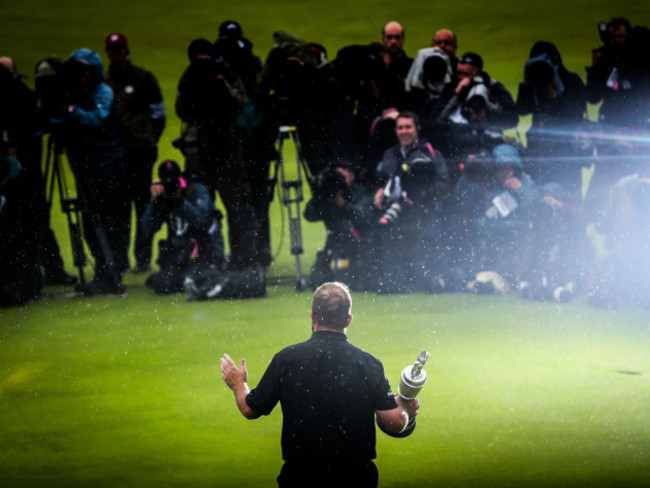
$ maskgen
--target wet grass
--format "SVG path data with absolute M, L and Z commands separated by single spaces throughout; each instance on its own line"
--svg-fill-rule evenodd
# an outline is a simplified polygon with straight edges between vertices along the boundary
M 223 352 L 247 359 L 251 385 L 255 385 L 274 353 L 284 346 L 309 337 L 309 293 L 296 293 L 290 285 L 272 286 L 265 300 L 229 302 L 186 303 L 182 296 L 158 298 L 138 284 L 132 284 L 126 298 L 53 299 L 2 312 L 3 329 L 0 333 L 0 476 L 3 486 L 270 486 L 280 467 L 279 441 L 281 413 L 278 409 L 269 417 L 250 423 L 238 414 L 231 393 L 220 380 L 218 359 Z M 421 394 L 422 409 L 415 435 L 403 441 L 380 436 L 378 445 L 381 486 L 645 486 L 649 482 L 650 438 L 647 410 L 650 405 L 650 363 L 647 352 L 650 342 L 647 313 L 631 309 L 605 313 L 580 304 L 558 305 L 523 302 L 514 297 L 430 296 L 419 294 L 395 297 L 355 294 L 355 318 L 348 334 L 353 342 L 379 356 L 394 387 L 403 368 L 413 362 L 421 348 L 432 352 L 426 367 L 430 380 Z
M 40 301 L 21 308 L 0 310 L 0 487 L 272 486 L 280 468 L 280 411 L 252 423 L 239 416 L 230 393 L 220 380 L 218 360 L 223 351 L 248 360 L 251 385 L 255 384 L 274 353 L 283 346 L 309 337 L 309 293 L 295 293 L 291 278 L 269 288 L 269 298 L 253 301 L 186 303 L 183 296 L 156 297 L 142 285 L 144 277 L 129 275 L 127 298 L 60 298 L 65 290 L 48 288 Z M 430 350 L 429 382 L 420 397 L 423 405 L 415 434 L 407 440 L 378 437 L 380 487 L 506 487 L 648 487 L 650 458 L 649 314 L 638 310 L 599 311 L 579 303 L 563 305 L 523 302 L 515 297 L 415 296 L 355 295 L 355 318 L 349 334 L 352 341 L 381 358 L 394 387 L 401 371 L 423 349 Z M 228 18 L 238 19 L 263 59 L 272 45 L 272 31 L 281 29 L 326 46 L 332 59 L 341 46 L 378 40 L 382 24 L 397 18 L 406 28 L 408 54 L 428 45 L 435 29 L 449 26 L 458 34 L 460 52 L 479 51 L 488 71 L 515 94 L 530 46 L 539 38 L 556 42 L 569 69 L 584 76 L 591 48 L 598 44 L 596 23 L 616 15 L 626 15 L 636 24 L 650 24 L 647 4 L 635 1 L 613 7 L 608 2 L 575 0 L 558 5 L 538 0 L 522 3 L 495 1 L 486 6 L 468 0 L 446 3 L 412 2 L 407 6 L 386 1 L 364 2 L 170 2 L 143 3 L 66 0 L 53 5 L 42 0 L 2 3 L 1 55 L 12 55 L 31 86 L 33 65 L 48 54 L 64 57 L 83 45 L 102 52 L 104 36 L 116 29 L 127 34 L 133 59 L 158 75 L 170 116 L 160 147 L 160 158 L 182 158 L 170 144 L 181 130 L 172 108 L 178 78 L 187 64 L 186 47 L 196 36 L 214 40 L 219 23 Z M 272 210 L 274 251 L 284 242 L 270 273 L 273 278 L 291 275 L 295 269 L 277 199 Z M 302 269 L 305 274 L 325 236 L 321 224 L 305 224 Z M 68 269 L 72 271 L 65 220 L 56 206 L 52 218 Z

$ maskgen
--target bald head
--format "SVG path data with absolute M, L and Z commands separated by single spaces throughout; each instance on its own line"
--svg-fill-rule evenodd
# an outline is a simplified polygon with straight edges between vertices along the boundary
M 452 31 L 448 29 L 441 29 L 435 33 L 432 42 L 432 47 L 437 47 L 441 49 L 448 55 L 450 59 L 454 59 L 456 57 L 457 43 L 456 35 Z
M 16 69 L 15 64 L 12 58 L 8 57 L 0 57 L 0 65 L 7 69 L 9 71 L 13 74 L 16 74 Z
M 399 56 L 402 52 L 405 38 L 403 27 L 397 21 L 392 21 L 384 26 L 382 33 L 382 43 L 389 54 L 393 57 Z

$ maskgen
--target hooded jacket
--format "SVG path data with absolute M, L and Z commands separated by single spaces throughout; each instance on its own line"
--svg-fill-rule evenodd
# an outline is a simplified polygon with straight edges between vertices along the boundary
M 103 80 L 103 66 L 100 56 L 92 50 L 82 48 L 73 52 L 65 64 L 69 79 L 70 103 L 68 110 L 68 156 L 77 177 L 87 178 L 120 173 L 124 171 L 120 126 L 113 91 Z M 87 71 L 89 75 L 88 79 L 83 79 L 82 71 Z
M 573 125 L 583 120 L 586 112 L 586 90 L 582 79 L 575 73 L 569 72 L 564 66 L 559 51 L 555 45 L 546 41 L 537 41 L 531 49 L 529 58 L 524 67 L 524 80 L 519 86 L 517 105 L 520 115 L 527 115 L 532 113 L 532 128 L 566 125 Z M 550 83 L 555 91 L 554 96 L 544 96 L 544 90 Z

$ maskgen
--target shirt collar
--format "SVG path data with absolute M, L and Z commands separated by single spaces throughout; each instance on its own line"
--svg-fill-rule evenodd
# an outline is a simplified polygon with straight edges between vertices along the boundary
M 316 331 L 312 333 L 311 339 L 319 339 L 338 340 L 347 342 L 348 340 L 347 335 L 343 332 L 324 330 L 319 330 L 321 331 Z

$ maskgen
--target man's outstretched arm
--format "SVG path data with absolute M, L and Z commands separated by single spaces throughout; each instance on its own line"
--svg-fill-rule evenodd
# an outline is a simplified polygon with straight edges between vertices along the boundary
M 241 359 L 240 368 L 237 367 L 228 354 L 224 354 L 221 361 L 222 378 L 227 385 L 234 393 L 237 406 L 244 417 L 248 419 L 255 419 L 261 416 L 251 409 L 246 402 L 246 397 L 250 391 L 247 382 L 247 372 L 245 359 Z

